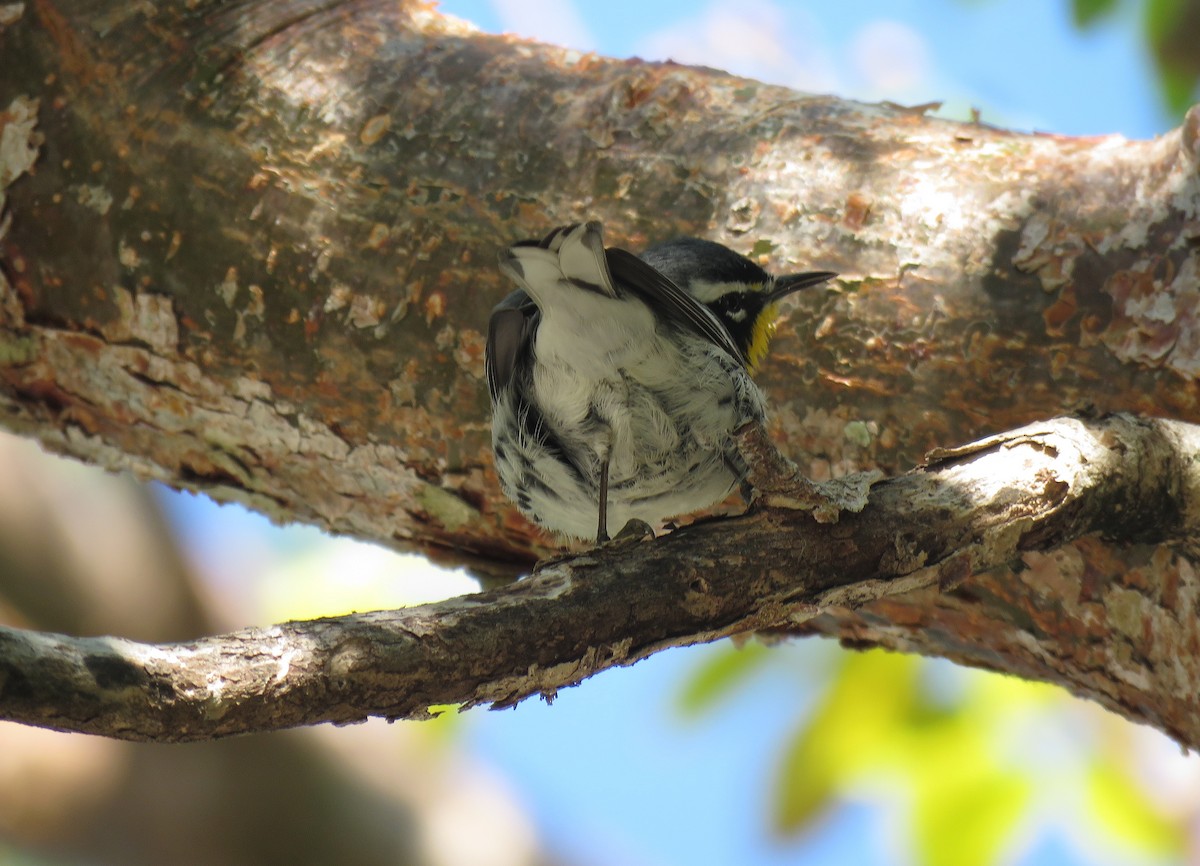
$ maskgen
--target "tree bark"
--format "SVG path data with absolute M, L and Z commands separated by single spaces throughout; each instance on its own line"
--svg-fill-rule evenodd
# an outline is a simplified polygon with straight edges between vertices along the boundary
M 1085 405 L 1200 420 L 1194 376 L 1200 367 L 1199 297 L 1195 269 L 1197 120 L 1153 143 L 1027 135 L 927 118 L 920 111 L 849 103 L 680 66 L 609 60 L 472 32 L 414 4 L 309 2 L 136 5 L 90 2 L 32 3 L 0 35 L 7 68 L 2 83 L 10 224 L 3 242 L 3 423 L 68 454 L 336 530 L 509 572 L 551 546 L 498 493 L 488 457 L 488 408 L 482 381 L 483 331 L 489 309 L 506 291 L 492 258 L 500 245 L 588 215 L 605 220 L 611 240 L 634 247 L 681 233 L 700 233 L 764 255 L 775 271 L 824 267 L 843 274 L 836 290 L 800 299 L 764 373 L 777 437 L 815 478 L 876 465 L 890 473 L 909 467 L 926 451 Z
M 604 220 L 610 241 L 634 248 L 681 233 L 713 237 L 757 257 L 777 272 L 821 267 L 843 275 L 832 290 L 799 298 L 763 372 L 775 440 L 814 479 L 876 468 L 895 475 L 930 450 L 1074 410 L 1126 411 L 1200 423 L 1199 110 L 1178 130 L 1152 142 L 1028 135 L 927 117 L 923 109 L 863 105 L 788 91 L 708 70 L 602 58 L 475 32 L 414 2 L 215 2 L 129 6 L 109 0 L 7 5 L 0 29 L 0 196 L 0 424 L 83 460 L 247 504 L 281 520 L 301 520 L 510 578 L 556 547 L 501 497 L 491 465 L 482 355 L 486 312 L 507 291 L 492 261 L 498 246 L 583 217 Z M 802 628 L 925 651 L 1056 680 L 1195 743 L 1195 731 L 1166 706 L 1142 707 L 1115 685 L 1132 660 L 1196 686 L 1190 561 L 1164 549 L 1144 555 L 1085 540 L 1054 554 L 1024 554 L 1044 585 L 975 575 L 965 613 L 962 594 L 919 592 L 812 618 Z M 439 682 L 373 703 L 318 712 L 346 688 L 315 673 L 287 699 L 317 703 L 273 707 L 280 724 L 419 713 L 430 703 L 508 698 L 485 688 L 487 658 L 460 653 Z M 1114 660 L 1103 653 L 1069 676 L 1025 638 L 1031 618 L 1057 647 L 1082 630 L 1115 646 L 1137 629 L 1140 597 L 1173 611 L 1178 631 Z M 684 556 L 683 545 L 736 532 L 758 515 L 656 541 L 653 593 L 711 584 L 732 553 L 710 560 Z M 185 737 L 234 731 L 192 713 L 203 682 L 145 701 L 146 721 L 113 723 L 131 736 Z M 377 615 L 339 625 L 288 626 L 247 643 L 246 677 L 263 686 L 282 669 L 262 642 L 315 654 L 348 627 L 376 634 Z M 720 622 L 665 620 L 618 655 L 786 621 L 745 611 Z M 101 678 L 133 696 L 159 680 L 176 654 L 141 656 L 113 664 Z M 562 625 L 575 652 L 543 652 L 586 674 L 597 662 L 586 646 L 622 648 L 618 634 Z M 126 644 L 61 644 L 10 636 L 7 654 L 59 647 L 67 670 Z M 647 587 L 588 581 L 598 618 L 641 604 Z M 546 576 L 487 599 L 524 629 Z M 1111 582 L 1127 590 L 1125 617 L 1093 619 L 1092 598 Z M 765 551 L 740 547 L 735 557 L 767 570 L 743 578 L 773 583 Z M 413 648 L 403 630 L 388 637 L 412 659 L 447 647 Z M 837 566 L 840 581 L 853 586 L 869 575 Z M 432 610 L 452 629 L 459 607 Z M 220 641 L 194 649 L 221 662 Z M 359 670 L 354 650 L 329 658 Z M 835 548 L 802 547 L 815 563 Z M 156 715 L 154 701 L 191 710 Z M 955 559 L 963 576 L 984 563 Z M 503 674 L 524 683 L 528 667 Z M 477 598 L 462 607 L 483 617 Z
M 1200 526 L 1200 426 L 1115 416 L 1102 421 L 1059 419 L 934 455 L 930 465 L 876 485 L 861 513 L 844 512 L 836 523 L 817 523 L 808 511 L 787 505 L 781 483 L 747 514 L 699 523 L 648 543 L 619 542 L 547 566 L 532 578 L 495 591 L 412 608 L 281 625 L 178 644 L 148 645 L 112 638 L 75 638 L 0 629 L 0 713 L 9 720 L 130 739 L 194 740 L 322 722 L 349 723 L 376 716 L 423 719 L 438 704 L 506 706 L 538 692 L 548 697 L 597 671 L 634 662 L 666 647 L 701 642 L 754 630 L 791 630 L 819 618 L 847 616 L 867 602 L 934 586 L 983 632 L 1012 642 L 1015 652 L 984 656 L 984 643 L 959 650 L 964 660 L 1055 680 L 1136 720 L 1152 723 L 1189 746 L 1200 746 L 1200 726 L 1190 699 L 1200 684 L 1195 656 L 1180 662 L 1200 637 L 1197 617 L 1178 617 L 1179 608 L 1194 611 L 1200 598 L 1200 578 L 1185 568 L 1169 599 L 1117 580 L 1080 600 L 1102 639 L 1094 643 L 1067 629 L 1043 630 L 1038 623 L 1014 623 L 958 586 L 971 575 L 1091 533 L 1119 542 L 1179 542 L 1194 549 Z

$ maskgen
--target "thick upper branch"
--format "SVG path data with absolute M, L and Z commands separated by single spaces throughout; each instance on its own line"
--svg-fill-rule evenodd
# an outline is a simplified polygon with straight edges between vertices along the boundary
M 396 612 L 378 612 L 257 629 L 183 644 L 151 646 L 110 638 L 77 639 L 0 629 L 0 718 L 132 739 L 190 740 L 326 721 L 346 723 L 374 716 L 421 718 L 433 704 L 509 703 L 575 683 L 601 669 L 634 661 L 666 646 L 693 643 L 754 629 L 795 628 L 824 611 L 834 612 L 932 584 L 953 595 L 955 586 L 976 586 L 978 572 L 1093 532 L 1117 542 L 1166 541 L 1200 538 L 1200 427 L 1119 416 L 1100 421 L 1059 419 L 937 455 L 930 465 L 873 486 L 866 509 L 820 525 L 807 512 L 766 505 L 739 517 L 702 522 L 647 543 L 613 545 L 550 565 L 533 577 L 504 589 Z M 1193 711 L 1154 717 L 1148 708 L 1166 706 L 1152 671 L 1135 681 L 1126 665 L 1078 676 L 1076 635 L 1031 630 L 1025 639 L 1053 664 L 1048 675 L 1137 719 L 1156 724 L 1190 746 L 1200 744 L 1200 726 Z M 1195 642 L 1200 621 L 1186 611 L 1163 609 L 1157 614 L 1183 624 Z M 1178 598 L 1200 599 L 1200 580 L 1193 571 L 1176 592 Z M 1113 608 L 1098 615 L 1129 618 L 1115 594 Z M 1114 701 L 1113 691 L 1141 700 Z
M 93 462 L 241 501 L 269 513 L 468 562 L 480 570 L 512 574 L 550 545 L 501 498 L 490 464 L 482 353 L 486 312 L 506 290 L 493 264 L 500 245 L 582 217 L 604 219 L 611 239 L 634 248 L 677 234 L 704 234 L 758 255 L 775 271 L 826 267 L 844 275 L 835 288 L 800 299 L 764 371 L 775 435 L 813 478 L 878 466 L 891 473 L 910 467 L 927 450 L 1086 405 L 1200 420 L 1200 292 L 1193 234 L 1200 203 L 1196 114 L 1181 131 L 1152 142 L 1023 135 L 775 88 L 708 70 L 593 57 L 475 32 L 433 14 L 423 4 L 266 0 L 130 5 L 113 0 L 30 3 L 0 34 L 0 127 L 6 143 L 0 175 L 0 423 Z

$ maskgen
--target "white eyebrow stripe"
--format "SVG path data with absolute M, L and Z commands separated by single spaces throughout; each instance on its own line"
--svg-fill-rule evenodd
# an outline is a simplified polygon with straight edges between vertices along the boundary
M 744 291 L 748 290 L 765 291 L 770 287 L 766 284 L 719 281 L 712 281 L 693 278 L 687 287 L 689 292 L 701 303 L 708 304 L 733 291 Z

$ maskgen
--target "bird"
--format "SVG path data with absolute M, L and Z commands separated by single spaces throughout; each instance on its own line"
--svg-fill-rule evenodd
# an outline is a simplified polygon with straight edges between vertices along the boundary
M 543 238 L 516 242 L 499 253 L 499 268 L 518 288 L 496 305 L 490 316 L 485 351 L 485 371 L 492 412 L 492 454 L 502 490 L 528 518 L 554 532 L 577 539 L 608 540 L 608 526 L 652 525 L 720 503 L 746 477 L 747 468 L 736 447 L 733 434 L 744 425 L 765 420 L 765 398 L 750 376 L 767 354 L 782 297 L 837 277 L 834 272 L 818 271 L 774 277 L 752 261 L 717 242 L 684 237 L 651 247 L 639 256 L 619 247 L 605 248 L 601 223 L 591 221 L 557 227 Z

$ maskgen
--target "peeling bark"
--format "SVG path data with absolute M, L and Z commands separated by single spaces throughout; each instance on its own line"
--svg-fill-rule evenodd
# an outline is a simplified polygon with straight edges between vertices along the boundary
M 774 271 L 825 268 L 843 275 L 832 290 L 798 298 L 763 373 L 775 441 L 815 480 L 871 469 L 897 474 L 932 449 L 1076 410 L 1132 412 L 1200 423 L 1200 110 L 1155 142 L 1029 135 L 929 118 L 923 111 L 804 95 L 707 70 L 602 58 L 475 32 L 416 3 L 316 0 L 142 4 L 40 1 L 6 7 L 0 40 L 0 424 L 67 455 L 343 532 L 510 578 L 556 547 L 501 497 L 491 465 L 482 360 L 486 312 L 506 291 L 492 262 L 495 248 L 563 222 L 601 218 L 612 241 L 634 248 L 678 234 L 706 235 L 758 257 Z M 637 658 L 660 646 L 788 622 L 792 605 L 854 601 L 791 627 L 917 650 L 1056 681 L 1195 744 L 1196 731 L 1181 709 L 1200 689 L 1191 561 L 1167 548 L 1126 550 L 1086 539 L 1051 553 L 1023 552 L 1024 573 L 974 573 L 1009 560 L 976 557 L 972 541 L 913 544 L 890 530 L 886 570 L 843 569 L 841 532 L 874 514 L 876 490 L 864 515 L 805 531 L 787 575 L 825 574 L 859 590 L 845 598 L 802 582 L 780 601 L 772 550 L 770 509 L 601 556 L 602 567 L 648 575 L 642 583 L 568 581 L 587 557 L 499 594 L 412 612 L 302 626 L 150 653 L 116 641 L 85 644 L 7 634 L 0 654 L 48 652 L 78 674 L 94 656 L 104 683 L 77 696 L 96 711 L 116 694 L 138 696 L 147 717 L 106 722 L 134 737 L 188 738 L 248 729 L 244 713 L 265 712 L 278 725 L 419 714 L 431 703 L 505 699 L 571 682 L 603 664 Z M 479 657 L 413 639 L 509 615 L 515 645 L 536 625 L 540 588 L 561 578 L 577 600 L 557 642 L 495 670 L 490 647 Z M 1169 484 L 1161 501 L 1139 500 L 1158 528 L 1087 512 L 1094 524 L 1027 540 L 1032 552 L 1095 530 L 1115 540 L 1158 541 L 1174 533 Z M 760 599 L 758 612 L 702 602 L 716 619 L 682 616 L 679 599 L 736 576 L 729 598 Z M 896 593 L 934 578 L 896 578 L 958 550 L 939 573 L 959 590 Z M 420 682 L 396 673 L 417 658 L 438 674 Z M 38 683 L 11 677 L 0 686 L 6 702 Z M 225 651 L 240 644 L 248 654 L 241 679 Z M 377 671 L 363 672 L 358 639 L 367 640 Z M 1091 655 L 1076 655 L 1069 640 L 1084 633 Z M 764 547 L 704 548 L 709 533 L 723 543 Z M 216 682 L 219 707 L 203 708 Z M 1037 501 L 1060 495 L 1047 481 Z
M 1035 565 L 1066 540 L 1100 534 L 1111 542 L 1177 542 L 1194 547 L 1200 525 L 1200 426 L 1115 416 L 1099 422 L 1060 418 L 937 455 L 929 465 L 873 486 L 864 510 L 821 525 L 807 511 L 768 503 L 737 517 L 699 522 L 649 543 L 617 543 L 548 565 L 532 578 L 501 589 L 420 607 L 287 624 L 177 644 L 149 645 L 112 638 L 75 638 L 0 629 L 0 718 L 137 740 L 194 740 L 322 722 L 349 723 L 375 716 L 422 719 L 437 704 L 506 706 L 536 693 L 548 697 L 598 671 L 634 662 L 666 647 L 696 643 L 753 630 L 792 629 L 837 616 L 858 617 L 871 640 L 870 603 L 932 587 L 987 634 L 998 617 L 995 607 L 978 603 L 979 586 L 970 575 L 1025 557 Z M 975 656 L 1002 670 L 1010 658 L 1036 657 L 1043 668 L 1021 667 L 1021 674 L 1048 676 L 1134 719 L 1156 725 L 1189 746 L 1200 746 L 1200 725 L 1182 686 L 1194 693 L 1200 678 L 1200 657 L 1163 656 L 1156 622 L 1170 620 L 1170 644 L 1200 640 L 1200 617 L 1177 615 L 1200 606 L 1200 579 L 1191 568 L 1181 569 L 1170 601 L 1115 580 L 1088 599 L 1088 616 L 1118 637 L 1099 668 L 1088 664 L 1096 650 L 1069 629 L 1040 630 L 1037 623 L 1002 623 L 1023 653 Z

